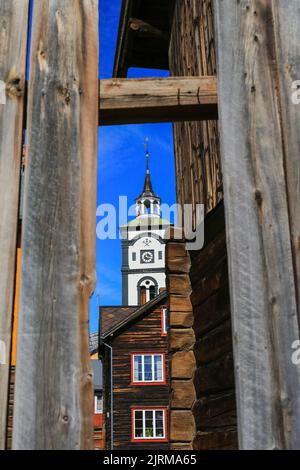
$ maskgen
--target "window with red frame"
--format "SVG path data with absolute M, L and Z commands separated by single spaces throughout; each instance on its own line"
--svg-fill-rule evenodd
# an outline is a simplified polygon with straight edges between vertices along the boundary
M 168 330 L 168 321 L 167 308 L 162 308 L 161 311 L 161 324 L 162 334 L 160 334 L 164 337 L 167 336 Z
M 131 356 L 131 375 L 133 384 L 139 384 L 143 385 L 148 384 L 164 384 L 166 379 L 165 374 L 165 353 L 133 353 Z
M 151 408 L 143 409 L 138 408 L 136 409 L 132 409 L 132 440 L 140 442 L 143 441 L 167 441 L 167 409 L 163 408 L 149 409 Z

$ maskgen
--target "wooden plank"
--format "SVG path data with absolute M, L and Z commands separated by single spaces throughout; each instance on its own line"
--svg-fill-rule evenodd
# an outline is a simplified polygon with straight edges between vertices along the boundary
M 204 365 L 213 361 L 219 359 L 223 357 L 232 350 L 232 338 L 231 323 L 229 319 L 219 326 L 202 338 L 195 343 L 194 350 L 196 361 L 198 366 Z
M 299 56 L 300 23 L 294 19 L 299 18 L 300 12 L 300 4 L 296 1 L 284 2 L 284 5 L 279 4 L 277 9 L 274 9 L 274 17 L 276 24 L 276 44 L 278 55 L 278 64 L 282 117 L 282 123 L 283 143 L 285 155 L 285 162 L 289 212 L 290 216 L 291 237 L 296 278 L 296 282 L 298 310 L 298 318 L 300 324 L 300 213 L 299 209 L 300 205 L 300 168 L 299 149 L 300 145 L 299 134 L 300 110 L 300 104 L 295 105 L 291 105 L 291 90 L 295 92 L 295 86 L 294 82 L 298 82 L 300 75 L 300 67 L 299 60 L 294 58 Z M 297 96 L 299 101 L 299 92 Z
M 97 157 L 98 91 L 98 0 L 75 2 L 71 0 L 41 0 L 34 2 L 30 81 L 28 102 L 28 156 L 26 180 L 24 221 L 22 245 L 23 251 L 21 282 L 13 445 L 13 449 L 93 449 L 93 385 L 89 356 L 89 298 L 94 288 L 95 274 L 95 229 Z
M 221 432 L 225 428 L 232 427 L 230 428 L 236 427 L 236 407 L 234 390 L 230 390 L 225 392 L 222 392 L 216 395 L 211 395 L 207 397 L 203 397 L 195 402 L 193 410 L 198 431 L 205 431 L 214 430 Z
M 217 82 L 215 77 L 180 77 L 174 78 L 113 79 L 100 81 L 100 114 L 99 121 L 100 125 L 127 124 L 183 121 L 207 119 L 217 119 Z
M 216 28 L 218 39 L 220 130 L 222 155 L 232 311 L 239 439 L 240 449 L 296 449 L 300 447 L 300 368 L 291 362 L 291 345 L 299 336 L 296 293 L 290 229 L 294 222 L 289 217 L 287 199 L 288 189 L 285 183 L 291 184 L 291 179 L 286 179 L 286 166 L 291 165 L 295 172 L 299 171 L 298 157 L 300 150 L 298 133 L 285 129 L 289 122 L 281 117 L 293 116 L 294 112 L 282 112 L 282 106 L 288 108 L 294 106 L 282 89 L 286 88 L 289 79 L 285 80 L 291 67 L 299 78 L 299 60 L 300 29 L 297 24 L 298 1 L 284 2 L 256 1 L 252 2 L 244 0 L 234 3 L 230 0 L 214 1 L 216 16 Z M 285 67 L 278 60 L 277 49 L 281 46 L 280 38 L 283 31 L 285 36 L 281 40 L 294 44 L 288 55 L 281 56 Z M 283 143 L 286 138 L 289 144 Z
M 219 360 L 212 362 L 207 365 L 198 367 L 195 373 L 194 378 L 194 383 L 196 391 L 197 399 L 204 395 L 208 395 L 213 394 L 230 389 L 234 389 L 234 377 L 233 356 L 231 351 L 225 356 Z
M 223 197 L 222 186 L 222 177 L 220 163 L 218 125 L 217 121 L 211 121 L 186 122 L 174 123 L 175 156 L 177 191 L 177 199 L 180 204 L 193 203 L 195 208 L 195 204 L 204 204 L 206 213 L 211 211 Z M 169 64 L 171 76 L 198 76 L 202 77 L 216 75 L 215 41 L 213 27 L 213 21 L 212 0 L 179 0 L 174 3 L 174 16 L 169 51 Z
M 6 424 L 11 341 L 12 319 L 14 288 L 15 264 L 18 215 L 19 195 L 19 185 L 21 158 L 23 123 L 24 91 L 26 64 L 27 30 L 28 16 L 28 0 L 0 0 L 0 28 L 1 32 L 0 51 L 0 80 L 6 84 L 6 104 L 0 104 L 0 209 L 1 215 L 0 228 L 0 353 L 0 395 L 0 449 L 4 449 Z
M 237 431 L 234 429 L 224 431 L 224 429 L 219 432 L 215 432 L 215 430 L 212 432 L 198 432 L 195 439 L 194 438 L 193 447 L 194 451 L 219 450 L 237 450 Z

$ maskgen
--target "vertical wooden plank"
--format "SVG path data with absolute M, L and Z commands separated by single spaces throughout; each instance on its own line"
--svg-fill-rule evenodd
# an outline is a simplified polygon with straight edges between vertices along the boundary
M 278 5 L 288 3 L 266 0 L 242 0 L 234 3 L 230 0 L 218 0 L 214 2 L 216 14 L 216 29 L 218 41 L 219 97 L 221 147 L 224 184 L 233 327 L 236 385 L 237 389 L 239 441 L 241 449 L 296 449 L 300 447 L 300 368 L 291 362 L 291 346 L 293 341 L 299 338 L 295 281 L 291 242 L 290 224 L 287 200 L 286 159 L 291 163 L 299 154 L 299 145 L 289 148 L 294 155 L 286 155 L 283 136 L 289 138 L 282 118 L 280 102 L 282 98 L 278 85 L 280 72 L 276 49 L 276 38 L 282 37 L 278 26 L 293 24 L 297 21 L 295 0 L 288 19 L 283 19 L 287 9 Z M 299 28 L 293 27 L 293 47 L 290 58 L 295 65 L 298 60 L 300 39 L 295 33 Z
M 93 425 L 92 420 L 93 388 L 89 357 L 89 298 L 94 288 L 95 276 L 95 232 L 98 100 L 98 0 L 38 0 L 34 4 L 28 114 L 28 154 L 22 247 L 23 251 L 21 282 L 13 443 L 14 449 L 93 449 Z
M 18 213 L 20 168 L 21 160 L 24 96 L 26 64 L 27 31 L 28 15 L 28 0 L 0 0 L 0 80 L 6 84 L 6 104 L 0 104 L 0 246 L 0 378 L 0 449 L 4 449 L 5 443 L 10 355 L 14 285 L 15 262 Z M 1 91 L 5 88 L 1 86 Z
M 300 3 L 296 0 L 293 1 L 275 2 L 276 6 L 274 10 L 275 31 L 276 35 L 275 41 L 278 58 L 278 64 L 282 117 L 283 146 L 285 154 L 285 163 L 290 221 L 291 234 L 296 280 L 298 311 L 298 318 L 300 324 L 300 214 L 300 160 L 299 156 L 300 140 L 300 131 L 299 127 L 300 119 L 300 104 L 294 104 L 291 96 L 295 91 L 295 86 L 294 82 L 300 81 L 300 63 L 299 59 L 300 47 Z M 299 91 L 297 97 L 299 101 Z
M 217 122 L 212 120 L 208 122 L 182 122 L 173 125 L 176 156 L 177 198 L 181 204 L 188 203 L 192 204 L 195 213 L 195 204 L 205 204 L 205 211 L 209 212 L 219 203 L 223 196 L 222 189 L 222 177 L 220 169 L 220 160 Z M 215 47 L 213 25 L 214 17 L 212 5 L 213 0 L 175 0 L 174 15 L 169 54 L 171 76 L 200 77 L 216 75 L 216 68 Z

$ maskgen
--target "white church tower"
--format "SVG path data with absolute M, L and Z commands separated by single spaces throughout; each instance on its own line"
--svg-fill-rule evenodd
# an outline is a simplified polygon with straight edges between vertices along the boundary
M 166 220 L 161 219 L 161 209 L 160 211 L 161 200 L 155 193 L 152 186 L 149 167 L 149 153 L 147 145 L 146 160 L 146 173 L 144 185 L 141 195 L 136 200 L 136 218 L 126 225 L 121 227 L 122 245 L 122 302 L 124 306 L 129 306 L 142 305 L 155 297 L 159 294 L 160 290 L 166 287 L 165 260 L 165 235 L 171 224 Z

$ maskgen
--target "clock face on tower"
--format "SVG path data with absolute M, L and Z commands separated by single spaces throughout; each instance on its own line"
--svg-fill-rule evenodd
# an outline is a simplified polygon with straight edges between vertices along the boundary
M 154 250 L 142 250 L 141 253 L 141 263 L 143 264 L 147 264 L 154 263 Z

